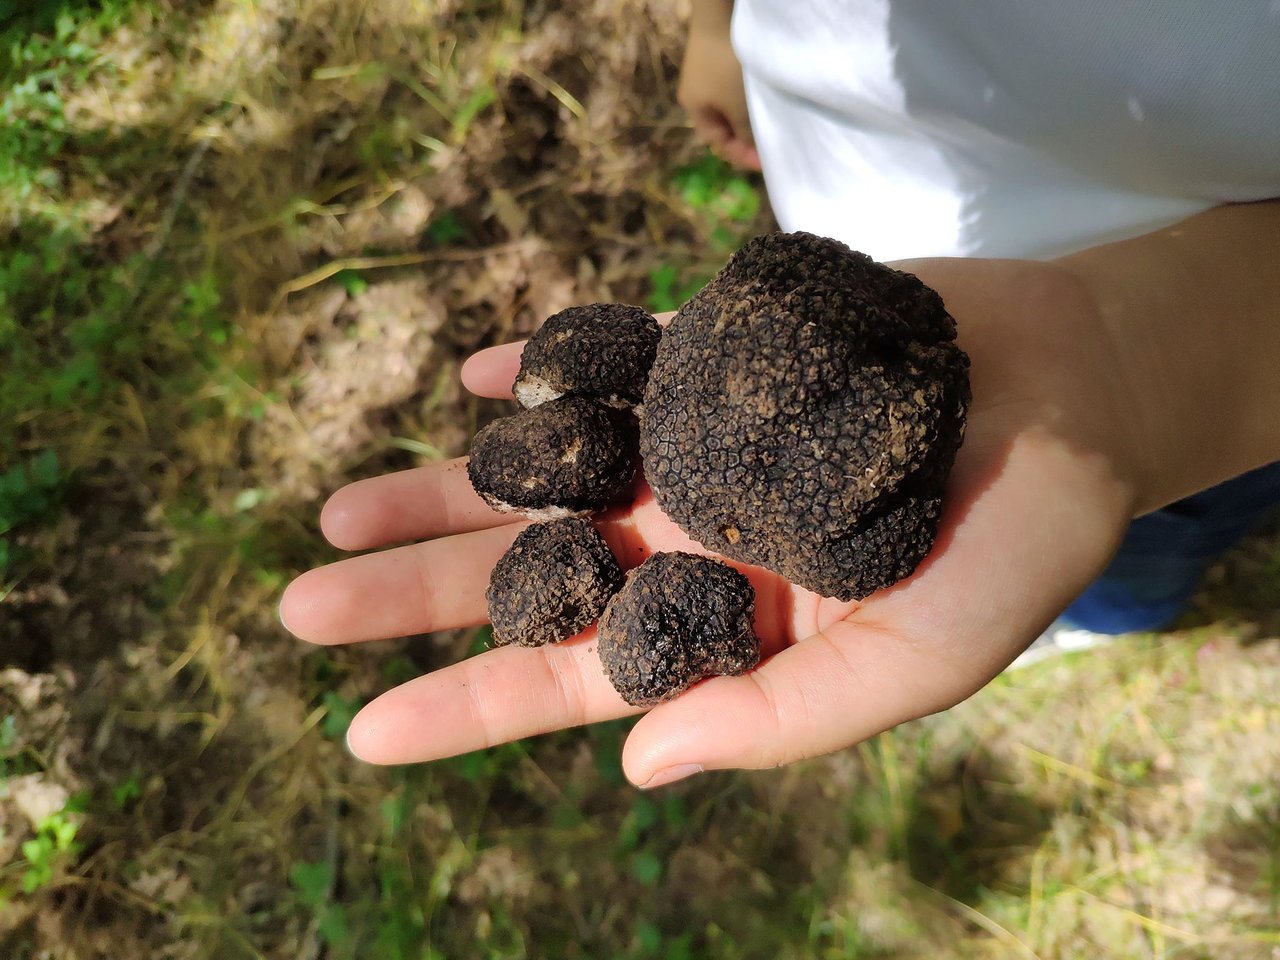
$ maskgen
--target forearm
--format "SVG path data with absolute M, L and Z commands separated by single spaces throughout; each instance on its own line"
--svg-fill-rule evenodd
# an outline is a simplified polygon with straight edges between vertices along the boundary
M 1064 257 L 1059 263 L 1078 277 L 1093 294 L 1115 342 L 1132 412 L 1130 443 L 1138 512 L 1145 512 L 1280 457 L 1280 201 L 1222 206 L 1157 232 Z

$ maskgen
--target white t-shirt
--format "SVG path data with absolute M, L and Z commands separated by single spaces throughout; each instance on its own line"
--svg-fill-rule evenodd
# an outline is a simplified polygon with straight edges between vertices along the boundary
M 1280 197 L 1280 0 L 736 0 L 732 38 L 744 71 L 750 114 L 772 204 L 782 228 L 831 235 L 882 260 L 921 256 L 1049 257 L 1158 228 L 1223 202 Z

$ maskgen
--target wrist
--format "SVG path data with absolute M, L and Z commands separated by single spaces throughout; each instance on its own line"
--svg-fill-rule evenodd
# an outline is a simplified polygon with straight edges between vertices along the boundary
M 1092 502 L 1117 523 L 1134 515 L 1147 460 L 1135 439 L 1140 435 L 1129 413 L 1133 403 L 1117 349 L 1092 293 L 1078 275 L 1054 262 L 974 259 L 932 259 L 896 264 L 915 274 L 939 292 L 957 322 L 959 345 L 970 355 L 973 397 L 966 445 L 982 446 L 989 437 L 999 450 L 983 450 L 976 461 L 1006 456 L 1010 437 L 1020 445 L 1034 448 L 1038 458 L 1053 457 L 1081 476 L 1088 476 L 1097 495 Z
M 1280 202 L 1220 207 L 1151 234 L 1083 251 L 1057 262 L 1087 290 L 1110 337 L 1122 376 L 1136 488 L 1136 509 L 1143 513 L 1279 458 L 1280 449 L 1280 282 L 1273 265 L 1280 260 Z
M 1098 386 L 1108 394 L 1112 417 L 1109 441 L 1113 459 L 1129 484 L 1132 516 L 1138 516 L 1167 502 L 1163 495 L 1169 458 L 1167 421 L 1179 417 L 1169 406 L 1173 401 L 1164 390 L 1166 379 L 1160 372 L 1161 364 L 1147 342 L 1147 331 L 1133 320 L 1132 305 L 1122 289 L 1109 282 L 1108 272 L 1097 269 L 1104 261 L 1090 251 L 1059 260 L 1056 265 L 1077 285 L 1081 298 L 1088 302 L 1091 321 L 1100 341 L 1106 344 L 1107 358 L 1106 382 Z

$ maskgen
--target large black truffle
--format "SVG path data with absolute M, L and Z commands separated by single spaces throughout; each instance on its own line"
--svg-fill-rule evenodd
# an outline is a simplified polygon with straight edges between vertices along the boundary
M 754 591 L 746 577 L 718 560 L 685 553 L 657 553 L 629 573 L 624 587 L 609 603 L 599 623 L 598 651 L 606 674 L 623 699 L 634 706 L 649 706 L 671 698 L 708 676 L 743 674 L 760 661 L 760 643 L 753 630 Z
M 600 303 L 566 309 L 550 317 L 528 341 L 522 353 L 521 364 L 513 389 L 516 399 L 528 409 L 566 394 L 588 397 L 611 406 L 631 407 L 640 401 L 661 333 L 658 322 L 642 308 L 618 303 Z
M 521 532 L 493 569 L 486 595 L 495 645 L 539 646 L 566 639 L 586 628 L 600 616 L 611 597 L 622 587 L 624 576 L 608 546 L 589 519 L 572 518 L 533 524 Z
M 834 240 L 796 233 L 766 235 L 742 248 L 711 283 L 681 308 L 660 341 L 642 408 L 641 447 L 645 473 L 659 504 L 676 523 L 710 550 L 772 570 L 824 596 L 856 600 L 910 575 L 935 542 L 944 485 L 963 436 L 969 391 L 967 357 L 954 343 L 955 325 L 938 295 L 912 275 L 886 267 Z
M 636 424 L 630 411 L 607 408 L 584 398 L 564 397 L 492 422 L 475 436 L 468 464 L 468 475 L 474 489 L 493 509 L 522 512 L 537 519 L 550 519 L 601 511 L 630 485 L 637 465 Z

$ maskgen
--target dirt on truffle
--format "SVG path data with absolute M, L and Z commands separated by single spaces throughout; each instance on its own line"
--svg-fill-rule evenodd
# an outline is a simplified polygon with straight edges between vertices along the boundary
M 954 344 L 955 328 L 938 295 L 912 276 L 881 265 L 833 240 L 798 233 L 766 235 L 746 245 L 704 290 L 683 306 L 662 336 L 642 408 L 641 451 L 647 480 L 664 512 L 707 549 L 772 570 L 821 595 L 847 600 L 861 598 L 909 575 L 933 546 L 946 480 L 962 438 L 969 395 L 967 356 Z
M 706 677 L 744 673 L 760 661 L 760 643 L 753 630 L 754 591 L 746 577 L 717 559 L 680 552 L 657 553 L 629 573 L 625 586 L 608 604 L 600 623 L 598 650 L 606 674 L 623 699 L 635 706 L 650 706 L 670 699 Z

